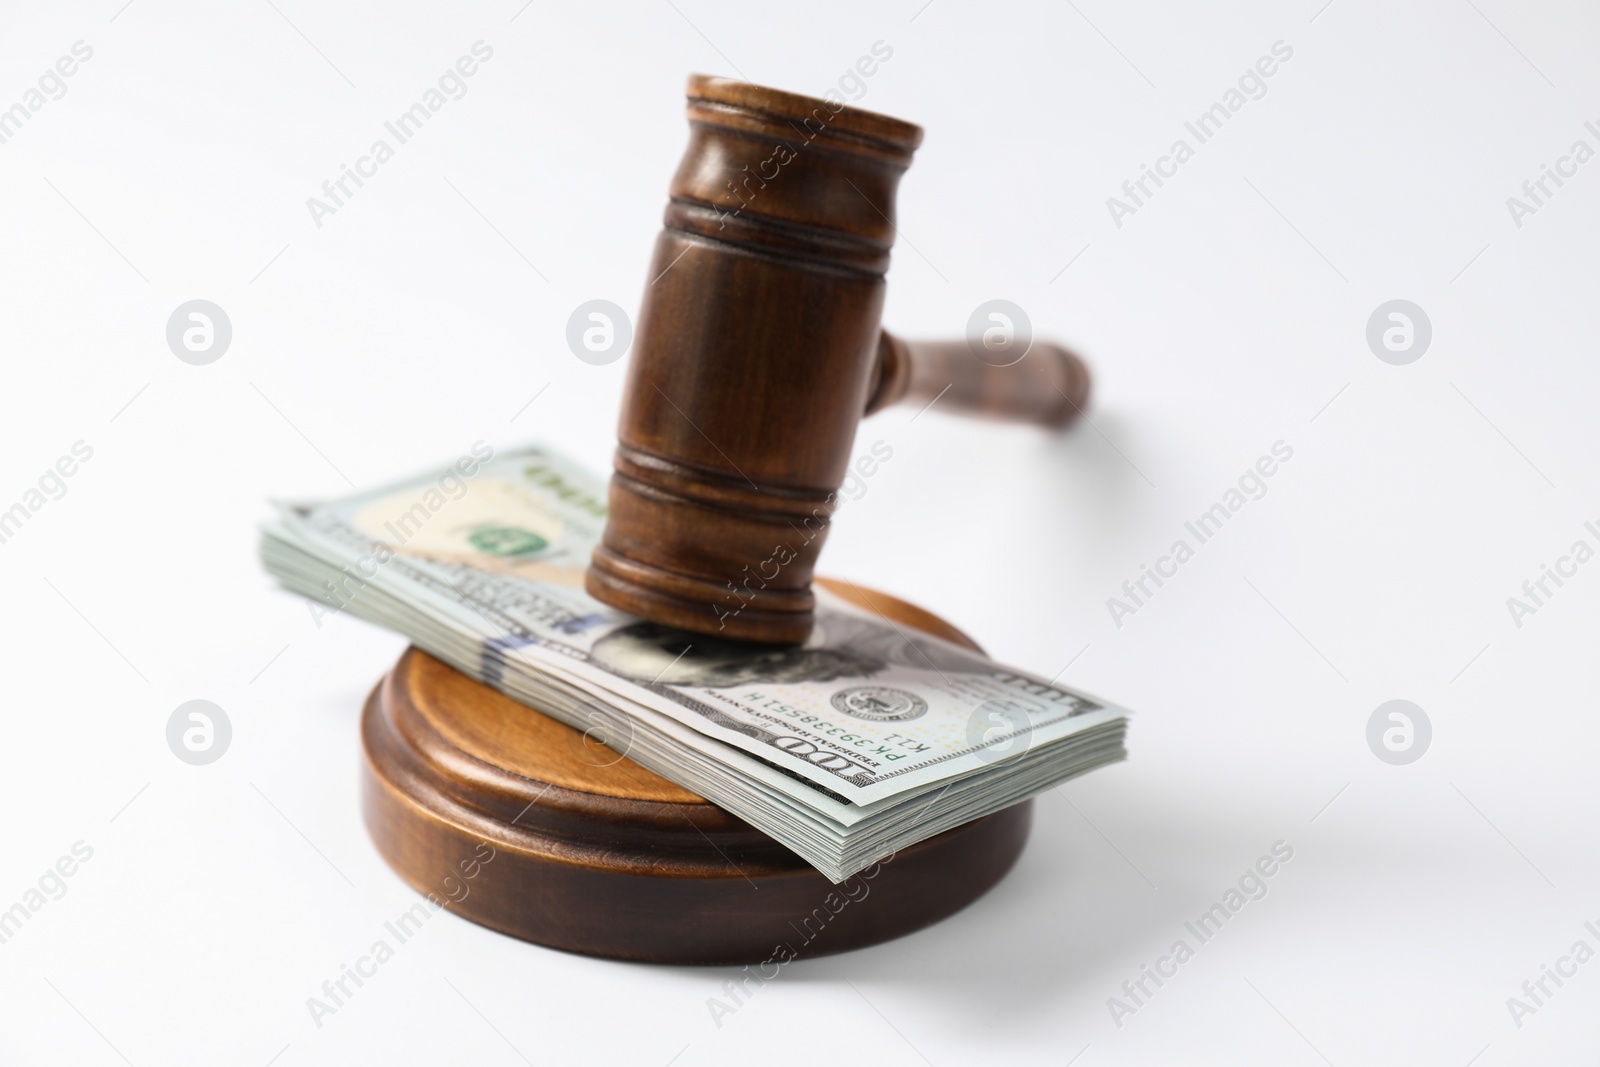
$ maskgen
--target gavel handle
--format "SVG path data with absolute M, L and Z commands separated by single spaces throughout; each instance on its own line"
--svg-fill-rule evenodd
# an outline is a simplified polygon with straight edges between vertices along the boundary
M 1088 404 L 1092 378 L 1086 365 L 1077 355 L 1055 344 L 1036 340 L 1021 360 L 1008 366 L 996 366 L 979 359 L 964 340 L 940 341 L 905 341 L 884 331 L 879 336 L 876 377 L 866 415 L 896 403 L 930 404 L 936 397 L 939 410 L 979 417 L 1031 422 L 1052 428 L 1064 428 L 1077 418 Z

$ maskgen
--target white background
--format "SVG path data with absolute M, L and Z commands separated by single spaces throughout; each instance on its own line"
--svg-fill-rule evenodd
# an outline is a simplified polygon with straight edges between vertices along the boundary
M 0 151 L 0 311 L 4 324 L 0 508 L 11 506 L 79 439 L 94 456 L 0 551 L 6 678 L 0 908 L 10 907 L 80 839 L 94 855 L 0 952 L 0 1062 L 110 1064 L 556 1063 L 1481 1064 L 1592 1063 L 1600 1037 L 1600 962 L 1589 962 L 1518 1028 L 1505 1002 L 1600 920 L 1595 704 L 1600 562 L 1587 565 L 1518 628 L 1505 602 L 1600 519 L 1593 467 L 1599 162 L 1591 162 L 1518 228 L 1505 203 L 1600 118 L 1594 7 L 1478 0 L 1033 5 L 955 0 L 859 4 L 420 5 L 98 0 L 0 9 L 0 107 L 9 107 L 78 39 L 94 56 Z M 321 626 L 260 572 L 253 543 L 267 498 L 332 496 L 449 461 L 471 445 L 544 439 L 605 470 L 626 363 L 583 365 L 562 339 L 571 309 L 596 297 L 636 309 L 670 176 L 685 143 L 682 79 L 700 70 L 820 95 L 880 39 L 894 49 L 859 103 L 925 125 L 928 137 L 904 183 L 885 325 L 911 336 L 957 336 L 975 305 L 999 296 L 1026 307 L 1039 333 L 1079 346 L 1097 372 L 1093 422 L 1060 436 L 893 410 L 863 424 L 858 448 L 883 438 L 895 454 L 836 525 L 821 568 L 934 608 L 1010 660 L 1135 708 L 1130 760 L 1044 796 L 1024 858 L 997 890 L 953 919 L 895 943 L 790 967 L 718 1028 L 706 1006 L 732 971 L 629 965 L 559 954 L 441 915 L 318 1029 L 305 1003 L 416 900 L 371 848 L 357 812 L 357 709 L 404 640 L 342 616 Z M 427 127 L 319 229 L 305 205 L 480 38 L 495 54 Z M 1105 203 L 1281 39 L 1294 56 L 1143 208 L 1116 227 Z M 1120 629 L 1105 604 L 1279 440 L 1294 458 Z M 1106 1004 L 1279 839 L 1295 858 L 1120 1028 Z M 1364 340 L 1368 315 L 1394 297 L 1416 301 L 1433 321 L 1432 347 L 1408 367 L 1381 363 Z M 200 697 L 227 709 L 235 739 L 215 765 L 181 764 L 163 738 L 173 708 Z M 166 348 L 168 314 L 194 297 L 223 306 L 235 337 L 218 363 L 190 367 Z M 1435 736 L 1420 762 L 1391 767 L 1367 748 L 1368 715 L 1395 697 L 1425 708 Z

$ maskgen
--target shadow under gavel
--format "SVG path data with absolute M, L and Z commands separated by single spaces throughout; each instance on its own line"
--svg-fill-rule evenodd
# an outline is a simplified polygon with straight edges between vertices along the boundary
M 846 474 L 857 424 L 863 416 L 898 402 L 1060 428 L 1074 420 L 1088 401 L 1091 377 L 1084 363 L 1065 348 L 1029 339 L 1027 327 L 996 311 L 993 327 L 966 341 L 903 341 L 879 329 L 898 184 L 923 136 L 918 126 L 833 102 L 695 74 L 687 85 L 690 143 L 675 175 L 642 306 L 624 395 L 607 525 L 586 576 L 587 591 L 608 604 L 667 625 L 725 638 L 772 643 L 803 642 L 814 624 L 813 570 Z

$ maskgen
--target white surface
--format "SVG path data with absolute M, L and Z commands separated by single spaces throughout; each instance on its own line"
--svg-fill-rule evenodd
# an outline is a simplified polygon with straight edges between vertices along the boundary
M 95 456 L 0 552 L 7 674 L 0 909 L 81 839 L 95 854 L 0 952 L 0 1063 L 139 1064 L 576 1063 L 1457 1064 L 1590 1063 L 1600 1034 L 1600 962 L 1590 962 L 1519 1028 L 1505 1002 L 1600 920 L 1594 692 L 1600 565 L 1587 565 L 1519 630 L 1504 603 L 1600 517 L 1595 481 L 1597 161 L 1517 229 L 1504 202 L 1599 119 L 1594 7 L 1485 0 L 1196 5 L 821 4 L 476 5 L 189 3 L 111 0 L 0 11 L 0 108 L 81 38 L 95 55 L 0 153 L 0 287 L 5 354 L 0 506 L 10 506 L 79 438 Z M 928 138 L 904 184 L 886 324 L 912 336 L 956 335 L 977 303 L 1000 295 L 1028 308 L 1038 332 L 1081 346 L 1098 375 L 1094 422 L 1060 438 L 895 411 L 862 426 L 896 453 L 834 530 L 823 567 L 936 609 L 1009 659 L 1135 707 L 1131 761 L 1043 797 L 1027 854 L 1000 888 L 956 918 L 894 944 L 788 968 L 719 1029 L 706 1008 L 731 971 L 632 966 L 555 954 L 441 915 L 318 1029 L 305 1003 L 416 900 L 371 849 L 356 811 L 357 706 L 404 642 L 344 617 L 319 627 L 255 565 L 253 529 L 268 496 L 333 495 L 453 458 L 479 437 L 501 446 L 540 436 L 603 468 L 625 365 L 585 366 L 562 342 L 568 312 L 592 297 L 636 308 L 669 177 L 685 142 L 680 85 L 694 69 L 820 94 L 879 39 L 895 49 L 860 104 L 925 124 Z M 347 206 L 315 228 L 304 202 L 481 38 L 494 58 Z M 1104 603 L 1280 439 L 1293 461 L 1120 630 Z M 1104 203 L 1280 39 L 1294 59 L 1119 230 Z M 1279 839 L 1296 850 L 1269 886 L 1119 1029 L 1106 1004 Z M 233 747 L 209 767 L 180 764 L 163 740 L 171 710 L 193 697 L 216 701 L 232 716 Z M 1409 367 L 1380 363 L 1363 340 L 1368 314 L 1392 297 L 1417 301 L 1433 319 L 1433 347 Z M 1386 766 L 1366 747 L 1367 716 L 1392 697 L 1417 701 L 1433 720 L 1432 750 L 1411 766 Z M 235 340 L 215 365 L 181 364 L 163 342 L 172 308 L 199 296 L 227 309 Z

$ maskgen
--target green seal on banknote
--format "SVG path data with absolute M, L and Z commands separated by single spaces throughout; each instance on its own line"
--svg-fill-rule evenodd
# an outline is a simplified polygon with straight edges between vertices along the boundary
M 530 555 L 541 551 L 548 546 L 547 540 L 536 533 L 521 527 L 496 525 L 481 527 L 472 531 L 468 539 L 474 547 L 488 554 L 505 557 Z

